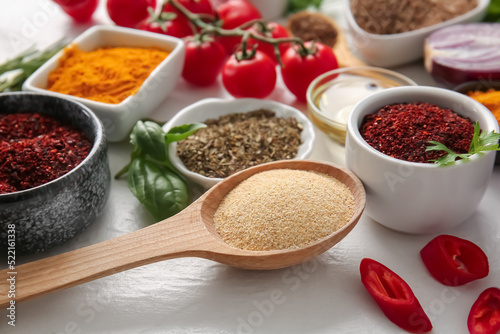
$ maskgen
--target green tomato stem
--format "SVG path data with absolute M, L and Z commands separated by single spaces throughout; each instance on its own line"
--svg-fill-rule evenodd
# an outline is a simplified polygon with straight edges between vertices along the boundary
M 193 24 L 202 29 L 201 34 L 213 34 L 226 37 L 236 37 L 241 36 L 243 39 L 243 44 L 249 38 L 250 38 L 273 45 L 275 48 L 282 43 L 293 43 L 299 45 L 298 53 L 303 57 L 316 53 L 317 49 L 312 42 L 311 47 L 307 48 L 302 39 L 298 37 L 280 38 L 274 38 L 265 36 L 246 30 L 244 30 L 254 25 L 259 25 L 265 29 L 267 29 L 267 22 L 263 20 L 253 20 L 245 23 L 233 29 L 224 29 L 217 25 L 213 16 L 205 14 L 193 14 L 182 5 L 174 0 L 166 0 L 163 6 L 167 3 L 169 3 L 189 19 Z M 274 51 L 280 64 L 281 64 L 281 60 L 279 56 L 279 52 Z M 242 50 L 246 54 L 246 43 Z M 210 22 L 202 21 L 207 18 Z

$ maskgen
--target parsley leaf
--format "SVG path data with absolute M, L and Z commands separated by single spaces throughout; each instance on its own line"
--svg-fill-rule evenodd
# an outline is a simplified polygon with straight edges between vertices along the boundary
M 486 151 L 500 151 L 499 142 L 500 138 L 500 134 L 493 131 L 489 132 L 481 131 L 479 122 L 476 122 L 474 126 L 474 133 L 468 153 L 462 154 L 458 154 L 448 148 L 443 144 L 435 141 L 429 141 L 430 146 L 426 147 L 426 151 L 444 151 L 448 153 L 437 159 L 431 161 L 440 166 L 448 166 L 453 164 L 459 158 L 466 161 L 474 154 Z

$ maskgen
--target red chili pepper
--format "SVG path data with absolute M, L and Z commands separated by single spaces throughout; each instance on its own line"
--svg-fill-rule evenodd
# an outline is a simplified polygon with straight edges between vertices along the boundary
M 422 333 L 432 330 L 432 324 L 409 286 L 401 277 L 382 264 L 374 260 L 365 257 L 360 263 L 361 281 L 367 290 L 379 306 L 388 319 L 406 331 L 413 333 Z
M 468 329 L 471 334 L 495 334 L 500 333 L 500 289 L 493 287 L 487 289 L 480 294 L 478 298 L 472 306 L 468 318 Z
M 454 236 L 446 235 L 440 235 L 429 242 L 420 252 L 423 261 L 431 275 L 438 281 L 445 285 L 452 286 L 457 286 L 465 284 L 474 280 L 486 277 L 489 272 L 489 268 L 487 256 L 478 246 L 471 242 Z

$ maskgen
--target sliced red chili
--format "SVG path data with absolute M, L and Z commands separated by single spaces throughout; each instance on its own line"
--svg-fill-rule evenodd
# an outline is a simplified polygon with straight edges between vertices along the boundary
M 382 264 L 372 259 L 364 258 L 360 263 L 361 280 L 363 284 L 388 319 L 398 326 L 407 331 L 413 333 L 422 333 L 432 330 L 432 324 L 408 284 L 399 276 L 391 270 Z
M 468 317 L 468 329 L 471 334 L 495 334 L 500 333 L 500 289 L 493 287 L 487 289 L 480 294 L 478 298 L 472 306 L 471 310 Z
M 420 252 L 423 262 L 432 276 L 438 281 L 445 285 L 452 286 L 458 286 L 488 276 L 489 270 L 488 259 L 484 252 L 476 245 L 470 241 L 453 236 L 447 235 L 440 235 L 429 242 Z

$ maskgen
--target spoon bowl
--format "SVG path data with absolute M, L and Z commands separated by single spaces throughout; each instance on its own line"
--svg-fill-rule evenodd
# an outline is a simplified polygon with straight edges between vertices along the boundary
M 365 191 L 359 179 L 349 170 L 333 164 L 304 160 L 285 160 L 259 165 L 232 175 L 209 190 L 187 208 L 173 217 L 132 233 L 97 244 L 19 266 L 15 269 L 22 280 L 16 281 L 16 303 L 52 292 L 67 288 L 122 271 L 159 261 L 182 257 L 199 257 L 219 262 L 231 266 L 245 269 L 268 270 L 292 266 L 308 260 L 322 253 L 332 247 L 348 234 L 357 223 L 365 207 Z M 349 188 L 355 200 L 355 211 L 349 222 L 340 229 L 330 235 L 302 248 L 270 251 L 254 251 L 239 249 L 226 244 L 216 231 L 213 221 L 213 217 L 222 200 L 237 185 L 254 174 L 273 169 L 293 169 L 319 172 L 336 178 Z M 6 307 L 10 301 L 6 295 L 0 295 L 0 307 Z M 0 291 L 8 291 L 7 281 L 0 282 Z M 5 269 L 0 274 L 4 278 L 9 270 Z

